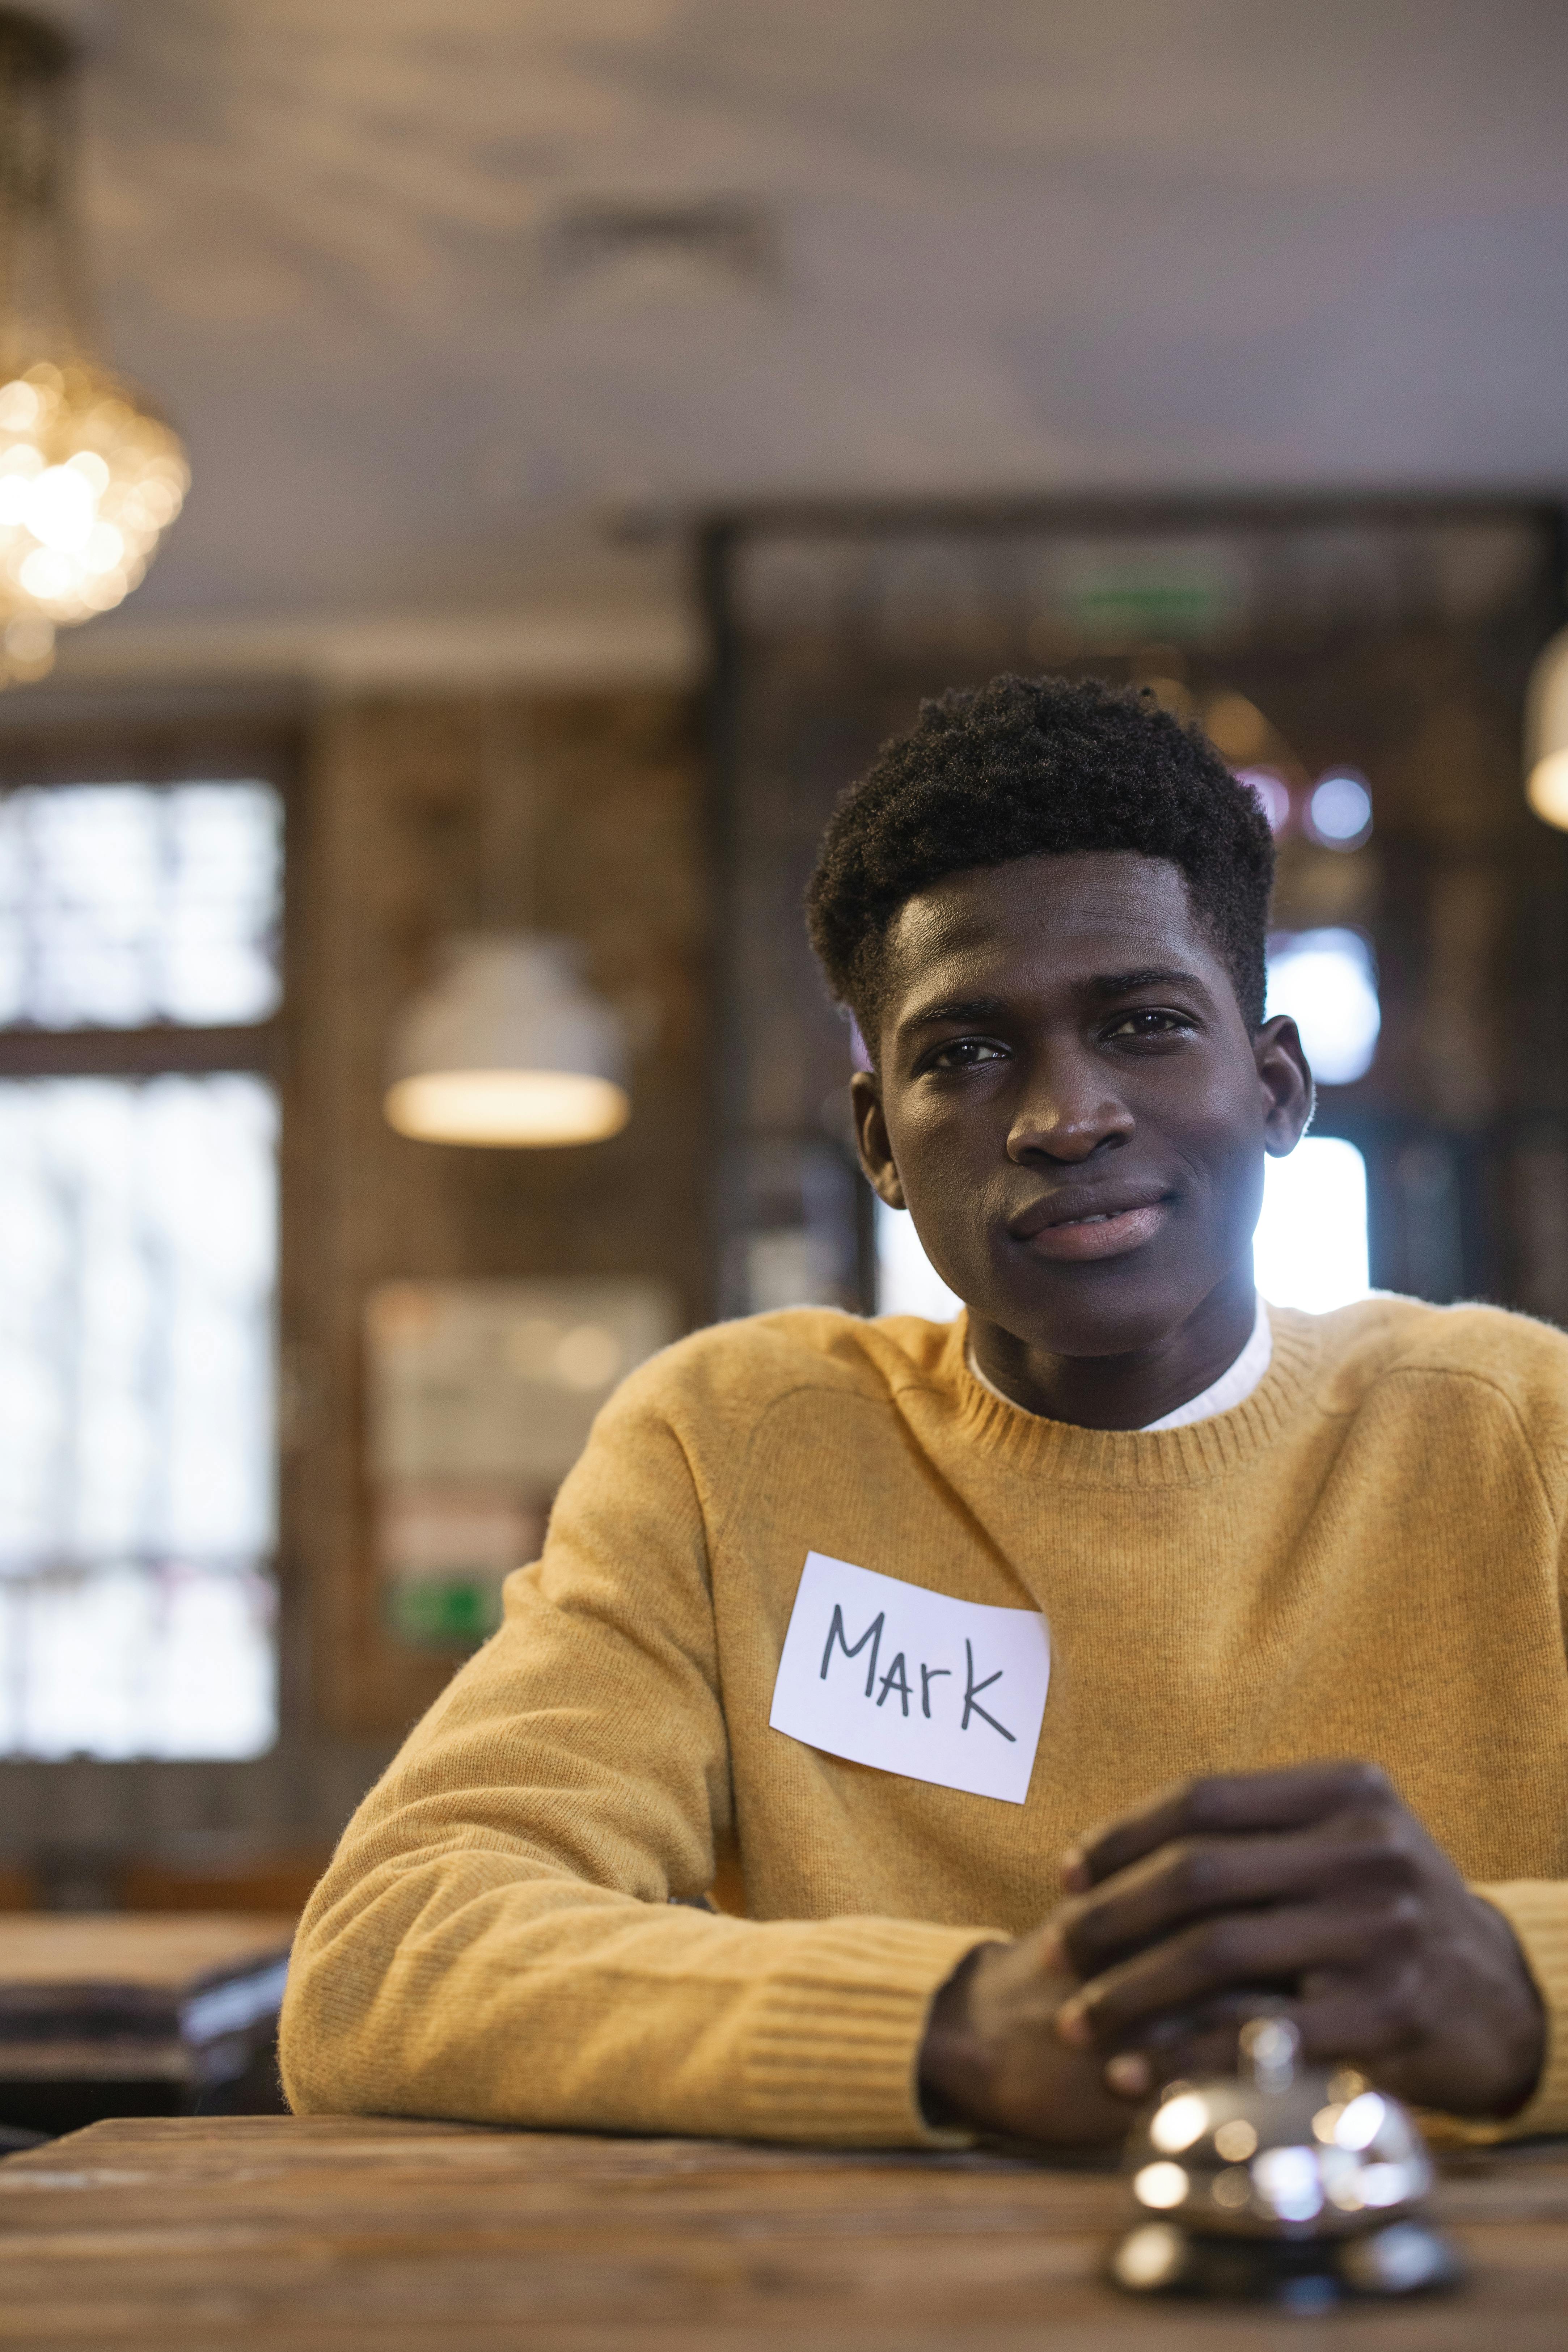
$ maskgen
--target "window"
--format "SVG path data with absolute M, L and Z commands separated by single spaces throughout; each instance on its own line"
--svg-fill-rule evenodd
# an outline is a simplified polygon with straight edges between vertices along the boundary
M 276 1735 L 272 1577 L 278 1103 L 268 1072 L 279 990 L 282 803 L 269 783 L 24 786 L 0 798 L 0 1398 L 8 1443 L 0 1453 L 0 1750 L 33 1757 L 236 1759 L 262 1753 Z
M 281 811 L 277 792 L 265 784 L 195 784 L 162 789 L 124 785 L 22 788 L 0 799 L 0 1024 L 31 1023 L 46 1028 L 132 1027 L 157 1022 L 205 1025 L 258 1023 L 276 1011 L 280 992 L 277 936 L 280 909 Z
M 1367 1179 L 1363 1157 L 1354 1145 L 1341 1139 L 1309 1136 L 1287 1158 L 1266 1161 L 1264 1205 L 1254 1240 L 1254 1262 L 1258 1288 L 1272 1304 L 1323 1313 L 1369 1295 Z
M 911 1216 L 905 1211 L 892 1209 L 878 1198 L 875 1206 L 875 1223 L 878 1313 L 882 1314 L 910 1314 L 939 1321 L 951 1321 L 962 1309 L 962 1301 L 952 1292 L 931 1265 L 920 1240 Z

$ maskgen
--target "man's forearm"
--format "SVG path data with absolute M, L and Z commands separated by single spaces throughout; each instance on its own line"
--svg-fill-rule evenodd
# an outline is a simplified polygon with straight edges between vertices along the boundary
M 488 1851 L 447 1850 L 367 1877 L 356 1900 L 351 1863 L 329 1878 L 300 1927 L 284 2018 L 281 2055 L 289 2100 L 300 2111 L 454 2115 L 510 2125 L 701 2134 L 869 2145 L 921 2145 L 932 2137 L 915 2098 L 916 2059 L 932 1994 L 973 1942 L 973 1932 L 918 1922 L 859 1918 L 753 1923 L 620 1895 Z

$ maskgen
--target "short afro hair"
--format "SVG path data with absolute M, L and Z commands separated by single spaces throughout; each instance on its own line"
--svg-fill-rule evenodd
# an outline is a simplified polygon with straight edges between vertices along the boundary
M 908 898 L 953 873 L 1039 855 L 1124 850 L 1171 861 L 1184 877 L 1193 908 L 1226 960 L 1244 1020 L 1253 1031 L 1264 1021 L 1266 940 L 1275 856 L 1269 828 L 1253 791 L 1237 780 L 1200 730 L 1172 715 L 1147 688 L 1005 675 L 974 690 L 954 690 L 922 703 L 915 728 L 884 745 L 866 775 L 843 793 L 826 831 L 805 900 L 810 938 L 835 998 L 852 1011 L 875 1056 L 886 936 Z

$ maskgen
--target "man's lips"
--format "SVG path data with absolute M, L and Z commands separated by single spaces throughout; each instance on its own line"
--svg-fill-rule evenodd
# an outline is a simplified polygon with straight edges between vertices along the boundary
M 1038 1204 L 1010 1223 L 1012 1237 L 1026 1244 L 1031 1255 L 1065 1262 L 1096 1260 L 1126 1253 L 1153 1239 L 1169 1217 L 1173 1204 L 1167 1195 L 1097 1199 L 1090 1195 L 1059 1197 Z

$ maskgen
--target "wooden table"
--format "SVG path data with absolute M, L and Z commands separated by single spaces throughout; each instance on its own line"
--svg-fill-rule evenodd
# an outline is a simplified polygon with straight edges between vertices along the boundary
M 246 2096 L 248 2076 L 268 2073 L 293 1923 L 292 1917 L 185 1913 L 170 1916 L 75 1914 L 8 1915 L 0 1918 L 0 2123 L 56 2132 L 109 2116 L 176 2114 L 226 2095 L 241 2105 L 267 2105 L 265 2085 Z
M 0 2166 L 0 2345 L 131 2352 L 1248 2352 L 1326 2346 L 1336 2352 L 1559 2352 L 1568 2342 L 1568 2142 L 1451 2161 L 1438 2200 L 1474 2267 L 1471 2284 L 1455 2298 L 1303 2319 L 1225 2308 L 1136 2305 L 1100 2284 L 1099 2264 L 1127 2209 L 1116 2179 L 985 2156 L 842 2155 L 688 2141 L 608 2139 L 379 2121 L 237 2117 L 106 2122 Z

